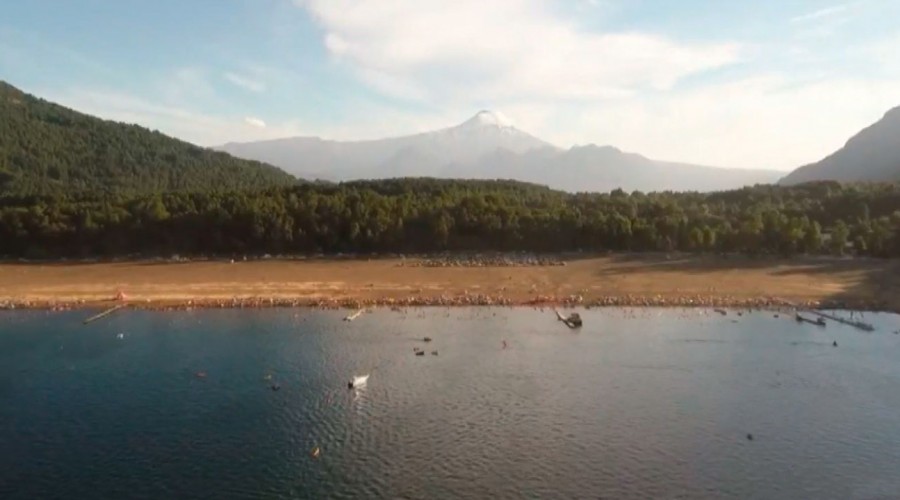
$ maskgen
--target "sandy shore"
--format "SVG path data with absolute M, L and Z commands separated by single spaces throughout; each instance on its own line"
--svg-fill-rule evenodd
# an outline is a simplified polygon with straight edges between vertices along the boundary
M 226 261 L 171 263 L 144 261 L 120 263 L 0 263 L 0 308 L 47 308 L 102 307 L 116 304 L 116 292 L 123 291 L 129 305 L 148 308 L 305 306 L 334 307 L 433 305 L 578 305 L 778 307 L 787 305 L 834 306 L 858 309 L 900 311 L 900 262 L 886 260 L 802 258 L 786 260 L 736 257 L 632 255 L 569 259 L 562 265 L 511 267 L 431 267 L 410 265 L 411 259 L 343 260 L 273 260 L 230 263 Z

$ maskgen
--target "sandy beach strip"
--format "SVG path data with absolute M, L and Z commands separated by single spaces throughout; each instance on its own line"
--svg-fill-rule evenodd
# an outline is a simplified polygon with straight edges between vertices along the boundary
M 489 265 L 425 266 L 415 259 L 300 260 L 208 261 L 179 262 L 149 261 L 102 263 L 0 263 L 0 309 L 40 308 L 107 307 L 121 301 L 141 308 L 311 306 L 328 307 L 459 305 L 538 305 L 780 307 L 790 305 L 814 307 L 839 307 L 900 312 L 900 262 L 872 259 L 793 258 L 789 259 L 679 255 L 620 255 L 563 259 L 565 264 L 515 266 Z

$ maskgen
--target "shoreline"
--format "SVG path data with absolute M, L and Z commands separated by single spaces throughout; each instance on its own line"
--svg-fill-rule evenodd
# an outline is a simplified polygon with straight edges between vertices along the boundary
M 778 311 L 795 310 L 848 310 L 868 312 L 890 312 L 900 314 L 900 311 L 853 304 L 811 302 L 805 303 L 781 302 L 762 299 L 736 302 L 720 301 L 657 301 L 650 299 L 632 299 L 615 298 L 589 303 L 551 302 L 530 302 L 520 303 L 508 301 L 499 301 L 487 303 L 455 303 L 434 299 L 399 302 L 379 301 L 313 301 L 309 302 L 280 299 L 255 298 L 235 301 L 190 300 L 185 302 L 166 301 L 150 302 L 38 302 L 0 303 L 0 312 L 25 311 L 42 311 L 103 310 L 118 306 L 128 309 L 148 311 L 178 311 L 228 309 L 300 309 L 335 310 L 430 308 L 500 307 L 505 308 L 558 308 L 562 309 L 581 308 L 587 309 L 606 308 L 672 308 L 754 310 Z
M 279 260 L 236 262 L 178 262 L 138 261 L 103 263 L 0 263 L 0 310 L 38 309 L 55 310 L 108 308 L 122 303 L 133 309 L 162 310 L 289 307 L 325 309 L 379 307 L 449 307 L 472 306 L 535 307 L 683 307 L 766 309 L 810 308 L 900 312 L 900 261 L 808 258 L 780 259 L 626 254 L 575 258 L 559 256 L 542 265 L 506 266 L 477 261 L 460 265 L 431 265 L 425 260 L 402 259 L 309 261 Z
M 266 309 L 285 308 L 334 310 L 429 308 L 499 307 L 510 308 L 582 308 L 586 309 L 603 308 L 669 308 L 766 310 L 775 311 L 819 309 L 824 310 L 845 310 L 900 313 L 900 311 L 871 303 L 809 300 L 805 301 L 794 301 L 771 297 L 743 298 L 739 299 L 716 296 L 680 296 L 676 297 L 610 296 L 587 300 L 580 298 L 544 298 L 528 300 L 514 300 L 504 297 L 461 295 L 463 296 L 412 297 L 398 300 L 391 298 L 360 299 L 356 298 L 326 299 L 303 299 L 279 297 L 236 297 L 229 299 L 198 298 L 194 299 L 146 299 L 142 301 L 110 299 L 106 300 L 42 301 L 38 300 L 0 301 L 0 311 L 31 310 L 65 311 L 74 310 L 103 310 L 117 308 L 152 311 L 182 311 L 212 309 Z

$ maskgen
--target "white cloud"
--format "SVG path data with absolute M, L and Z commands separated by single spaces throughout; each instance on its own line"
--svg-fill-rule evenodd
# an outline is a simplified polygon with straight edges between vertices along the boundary
M 900 57 L 898 57 L 898 48 L 900 48 L 900 34 L 883 39 L 874 41 L 859 48 L 856 52 L 872 61 L 877 68 L 884 72 L 891 73 L 895 78 L 900 78 Z
M 564 146 L 589 143 L 609 144 L 656 159 L 733 167 L 789 169 L 820 159 L 842 146 L 852 135 L 881 118 L 885 111 L 900 103 L 900 81 L 872 81 L 850 78 L 815 81 L 799 84 L 779 74 L 769 74 L 716 85 L 709 85 L 664 95 L 647 96 L 578 106 L 522 106 L 507 110 L 523 128 L 541 137 Z
M 832 37 L 845 25 L 860 13 L 861 1 L 849 3 L 839 4 L 823 8 L 791 18 L 791 22 L 796 28 L 795 37 L 799 39 L 812 39 Z
M 837 15 L 845 13 L 849 9 L 849 4 L 838 4 L 800 15 L 791 18 L 791 22 L 796 23 L 800 23 L 819 20 L 826 18 L 833 17 Z
M 229 82 L 243 89 L 258 93 L 266 91 L 266 85 L 262 82 L 254 79 L 250 77 L 232 72 L 226 72 L 223 76 Z
M 182 106 L 161 105 L 156 102 L 129 94 L 101 89 L 74 88 L 62 92 L 38 91 L 45 98 L 82 112 L 103 118 L 129 123 L 135 123 L 202 146 L 215 146 L 230 141 L 252 141 L 307 134 L 297 123 L 289 122 L 274 124 L 266 124 L 255 118 L 243 118 L 230 115 L 216 115 L 199 113 Z
M 258 118 L 252 117 L 245 117 L 244 122 L 249 125 L 256 128 L 266 128 L 266 123 L 262 120 Z
M 215 90 L 208 80 L 206 70 L 199 67 L 182 67 L 172 71 L 159 81 L 158 86 L 164 99 L 170 102 L 195 101 L 202 99 L 209 99 L 214 97 L 216 93 Z
M 451 2 L 432 0 L 384 0 L 377 2 L 362 2 L 350 0 L 294 0 L 310 12 L 325 30 L 324 43 L 331 55 L 357 72 L 358 76 L 379 91 L 395 96 L 424 100 L 444 100 L 476 95 L 482 98 L 590 99 L 625 96 L 644 89 L 667 90 L 687 76 L 738 61 L 740 46 L 732 43 L 681 43 L 657 35 L 635 32 L 591 33 L 580 30 L 572 22 L 559 16 L 547 0 L 458 0 Z

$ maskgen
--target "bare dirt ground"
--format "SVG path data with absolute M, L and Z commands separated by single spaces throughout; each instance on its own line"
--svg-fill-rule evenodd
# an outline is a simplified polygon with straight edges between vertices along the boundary
M 566 266 L 490 267 L 428 267 L 400 266 L 399 259 L 347 260 L 274 260 L 241 262 L 215 261 L 175 263 L 145 261 L 114 263 L 0 263 L 0 302 L 8 307 L 93 306 L 108 303 L 121 289 L 131 304 L 153 307 L 192 305 L 227 306 L 237 300 L 274 300 L 286 305 L 363 303 L 368 304 L 493 304 L 573 303 L 606 305 L 667 305 L 766 306 L 773 300 L 809 304 L 824 302 L 858 308 L 900 311 L 900 262 L 887 260 L 808 258 L 788 259 L 696 256 L 620 255 L 566 260 Z

